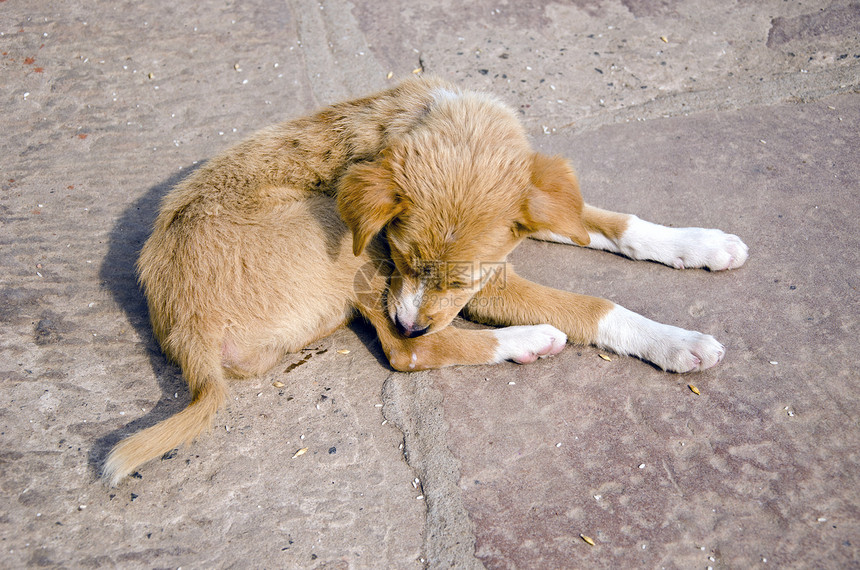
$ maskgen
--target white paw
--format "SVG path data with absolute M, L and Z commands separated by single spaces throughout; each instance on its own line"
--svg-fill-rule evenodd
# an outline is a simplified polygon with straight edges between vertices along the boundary
M 706 268 L 713 271 L 718 271 L 738 268 L 744 264 L 748 256 L 748 247 L 737 236 L 725 233 L 716 229 L 690 228 L 677 229 L 676 246 L 671 265 L 678 269 L 691 268 Z
M 563 332 L 550 325 L 543 324 L 539 325 L 513 326 L 494 330 L 498 345 L 496 349 L 494 362 L 500 362 L 504 360 L 512 360 L 520 364 L 531 363 L 538 359 L 557 354 L 564 348 L 567 338 Z
M 719 363 L 725 354 L 725 348 L 712 336 L 697 332 L 671 327 L 676 330 L 671 332 L 658 342 L 656 346 L 652 347 L 651 354 L 647 359 L 667 371 L 682 373 L 700 371 L 705 370 Z
M 708 369 L 721 361 L 725 353 L 725 348 L 712 336 L 656 322 L 617 305 L 602 318 L 598 326 L 598 334 L 595 344 L 612 350 L 618 353 L 636 356 L 648 361 L 667 371 L 683 373 Z
M 642 220 L 635 216 L 631 216 L 626 231 L 616 241 L 611 241 L 604 237 L 597 235 L 592 235 L 593 247 L 621 253 L 633 259 L 652 260 L 680 269 L 687 268 L 705 268 L 715 271 L 738 268 L 744 264 L 748 256 L 748 248 L 738 237 L 716 229 L 694 228 L 670 228 Z

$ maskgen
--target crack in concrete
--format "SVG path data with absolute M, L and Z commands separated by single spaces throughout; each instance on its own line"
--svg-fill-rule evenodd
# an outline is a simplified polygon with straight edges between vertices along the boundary
M 384 417 L 395 425 L 404 435 L 404 459 L 417 472 L 424 493 L 426 509 L 423 563 L 428 567 L 484 568 L 474 556 L 475 534 L 459 489 L 459 463 L 448 449 L 446 441 L 447 429 L 442 415 L 440 394 L 431 387 L 425 375 L 392 374 L 386 380 L 383 387 Z M 311 9 L 296 0 L 288 2 L 296 19 L 296 31 L 314 101 L 318 103 L 332 102 L 370 93 L 382 87 L 383 70 L 373 55 L 364 35 L 352 14 L 352 4 L 341 0 L 324 0 Z M 336 69 L 348 57 L 355 68 L 354 73 L 344 76 L 328 73 L 329 69 Z
M 295 20 L 295 26 L 300 52 L 303 56 L 305 71 L 317 105 L 328 104 L 368 94 L 382 88 L 385 75 L 381 66 L 374 56 L 363 31 L 352 14 L 353 3 L 341 0 L 324 0 L 310 4 L 296 0 L 287 0 Z M 331 70 L 341 68 L 346 60 L 352 72 L 348 74 L 331 73 Z
M 447 447 L 447 426 L 443 417 L 441 393 L 433 388 L 428 375 L 422 373 L 406 374 L 392 373 L 385 381 L 383 388 L 383 416 L 404 433 L 404 459 L 417 472 L 422 484 L 427 508 L 423 550 L 425 565 L 430 568 L 456 568 L 472 569 L 485 568 L 475 556 L 475 537 L 474 526 L 468 514 L 459 485 L 459 462 Z

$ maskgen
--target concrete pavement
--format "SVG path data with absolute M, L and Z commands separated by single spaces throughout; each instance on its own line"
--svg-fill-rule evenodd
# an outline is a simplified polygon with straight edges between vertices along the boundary
M 860 567 L 860 451 L 858 376 L 860 125 L 860 8 L 852 1 L 739 3 L 658 1 L 562 2 L 300 2 L 182 3 L 156 2 L 0 2 L 0 126 L 0 381 L 5 398 L 0 410 L 0 564 L 5 567 L 132 568 L 321 568 Z M 665 224 L 716 227 L 741 235 L 752 251 L 745 267 L 729 273 L 682 271 L 570 247 L 528 241 L 512 257 L 520 273 L 548 285 L 606 297 L 657 320 L 712 333 L 729 348 L 723 364 L 700 375 L 668 375 L 630 357 L 603 360 L 595 348 L 570 346 L 558 356 L 532 365 L 458 368 L 412 374 L 391 373 L 368 327 L 358 323 L 286 359 L 267 376 L 234 385 L 233 399 L 211 432 L 111 490 L 96 479 L 96 467 L 114 442 L 183 408 L 189 400 L 177 368 L 165 361 L 151 335 L 132 267 L 162 195 L 195 165 L 261 127 L 343 98 L 366 93 L 421 70 L 495 93 L 518 110 L 538 149 L 571 157 L 588 201 Z

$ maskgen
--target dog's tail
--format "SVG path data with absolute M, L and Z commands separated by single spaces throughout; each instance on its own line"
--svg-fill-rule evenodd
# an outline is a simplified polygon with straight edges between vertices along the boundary
M 189 443 L 203 431 L 209 428 L 215 415 L 227 398 L 227 385 L 220 358 L 201 358 L 198 362 L 181 362 L 183 371 L 192 393 L 192 401 L 186 409 L 118 443 L 112 450 L 103 465 L 102 476 L 113 486 L 144 463 L 164 454 L 181 445 Z

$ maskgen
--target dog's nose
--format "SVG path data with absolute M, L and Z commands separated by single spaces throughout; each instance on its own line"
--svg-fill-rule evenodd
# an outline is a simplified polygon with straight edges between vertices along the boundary
M 429 330 L 429 326 L 417 327 L 414 323 L 409 325 L 404 324 L 400 319 L 398 315 L 395 315 L 395 325 L 399 333 L 406 338 L 414 338 L 423 335 Z

